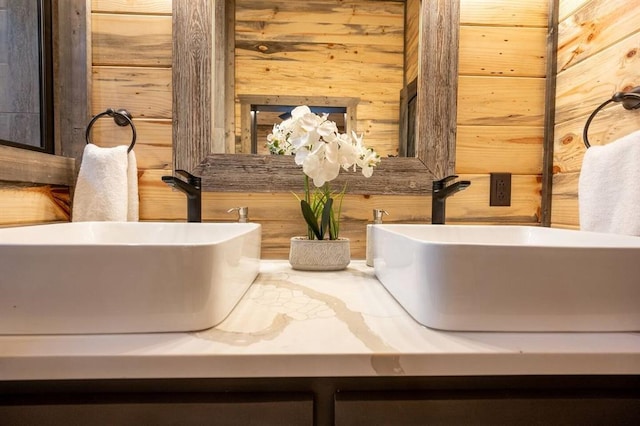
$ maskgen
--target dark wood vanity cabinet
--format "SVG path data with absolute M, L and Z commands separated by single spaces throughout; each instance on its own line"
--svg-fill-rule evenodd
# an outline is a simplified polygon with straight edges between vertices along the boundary
M 24 425 L 220 425 L 224 426 L 271 425 L 285 426 L 310 425 L 322 426 L 433 425 L 640 425 L 640 376 L 476 376 L 472 377 L 380 377 L 193 379 L 107 380 L 42 381 L 32 382 L 0 382 L 0 426 Z
M 129 394 L 125 392 L 119 394 L 49 395 L 31 395 L 27 400 L 13 397 L 11 401 L 0 402 L 0 425 L 7 426 L 55 425 L 120 426 L 164 425 L 189 426 L 215 425 L 220 426 L 252 425 L 259 426 L 309 426 L 313 425 L 313 395 L 304 393 L 289 394 L 269 393 L 165 393 Z
M 453 393 L 370 392 L 338 394 L 335 404 L 335 426 L 353 426 L 400 425 L 406 426 L 441 425 L 576 425 L 640 425 L 640 398 L 634 397 L 590 396 L 586 397 L 570 396 L 550 396 L 513 393 L 505 394 L 490 392 L 482 392 L 474 394 L 465 393 L 459 394 Z

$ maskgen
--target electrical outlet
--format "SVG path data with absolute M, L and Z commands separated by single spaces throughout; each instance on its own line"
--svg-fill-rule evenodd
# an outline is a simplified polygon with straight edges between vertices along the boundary
M 490 206 L 511 206 L 511 173 L 490 173 Z

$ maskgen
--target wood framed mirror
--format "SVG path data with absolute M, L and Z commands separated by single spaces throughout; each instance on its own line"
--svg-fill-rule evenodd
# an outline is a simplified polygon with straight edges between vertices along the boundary
M 173 0 L 173 131 L 174 169 L 182 169 L 202 177 L 203 190 L 219 192 L 274 192 L 274 187 L 280 192 L 300 190 L 302 186 L 301 171 L 290 157 L 250 154 L 224 154 L 231 139 L 230 121 L 234 106 L 233 59 L 233 45 L 227 42 L 233 35 L 234 0 Z M 432 181 L 454 173 L 455 159 L 458 62 L 459 0 L 422 0 L 420 10 L 419 56 L 416 113 L 415 127 L 416 157 L 385 157 L 371 178 L 365 178 L 360 175 L 349 175 L 349 192 L 356 194 L 429 194 Z M 340 185 L 345 172 L 335 182 Z

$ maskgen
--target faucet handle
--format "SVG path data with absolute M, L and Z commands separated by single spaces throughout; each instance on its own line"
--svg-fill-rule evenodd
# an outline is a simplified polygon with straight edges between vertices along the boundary
M 198 189 L 201 185 L 201 178 L 197 176 L 191 174 L 185 170 L 181 169 L 177 169 L 174 173 L 181 175 L 186 178 L 187 178 L 189 184 L 190 184 L 197 187 Z
M 446 183 L 459 177 L 457 176 L 459 175 L 451 175 L 439 180 L 434 180 L 432 184 L 433 186 L 433 190 L 439 190 L 443 189 L 446 185 Z

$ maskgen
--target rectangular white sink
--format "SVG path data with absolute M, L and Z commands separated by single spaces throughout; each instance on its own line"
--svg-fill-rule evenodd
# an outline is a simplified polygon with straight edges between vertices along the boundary
M 515 226 L 397 225 L 373 225 L 375 275 L 395 299 L 421 324 L 436 329 L 460 331 L 580 331 L 589 332 L 612 331 L 640 331 L 640 237 L 635 237 L 539 227 Z
M 229 314 L 257 276 L 260 258 L 261 225 L 253 223 L 78 222 L 0 229 L 0 334 L 74 334 L 189 331 L 205 329 L 217 325 Z

